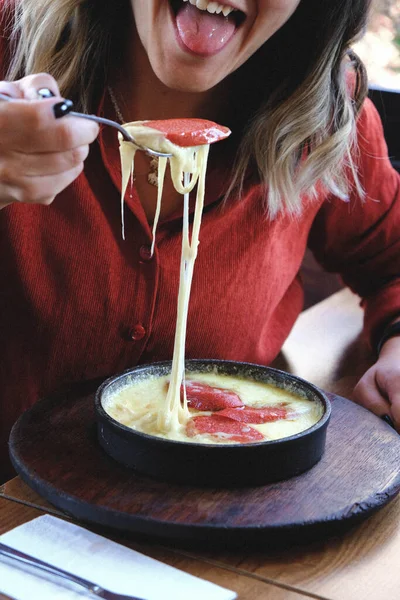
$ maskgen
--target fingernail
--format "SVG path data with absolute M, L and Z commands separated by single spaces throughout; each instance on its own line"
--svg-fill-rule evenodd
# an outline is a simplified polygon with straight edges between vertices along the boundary
M 382 415 L 381 418 L 384 421 L 393 428 L 395 428 L 395 427 L 394 423 L 389 415 Z
M 68 114 L 71 110 L 73 106 L 73 102 L 72 101 L 67 99 L 54 105 L 53 108 L 54 114 L 56 119 L 63 117 L 63 116 Z
M 42 88 L 36 91 L 39 97 L 43 98 L 47 98 L 54 97 L 55 95 L 50 89 L 46 88 Z

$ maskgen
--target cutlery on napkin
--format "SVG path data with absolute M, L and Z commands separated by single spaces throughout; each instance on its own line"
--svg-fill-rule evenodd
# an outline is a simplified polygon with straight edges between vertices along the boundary
M 0 536 L 0 541 L 20 551 L 79 576 L 90 580 L 103 587 L 118 593 L 141 597 L 147 600 L 188 600 L 233 600 L 237 597 L 236 593 L 204 580 L 193 576 L 114 542 L 74 524 L 49 515 L 43 515 Z M 8 558 L 5 563 L 0 559 L 0 579 L 2 592 L 11 596 L 17 600 L 79 600 L 90 597 L 87 592 L 78 591 L 77 587 L 68 587 L 60 580 L 24 568 Z

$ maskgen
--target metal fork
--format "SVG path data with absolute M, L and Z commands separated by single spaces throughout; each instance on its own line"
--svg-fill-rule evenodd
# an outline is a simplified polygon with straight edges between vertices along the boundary
M 56 576 L 80 586 L 95 597 L 107 600 L 144 600 L 143 598 L 111 592 L 95 583 L 80 577 L 50 564 L 28 555 L 4 544 L 0 542 L 0 554 L 27 566 L 40 570 L 52 575 Z
M 90 114 L 80 113 L 72 110 L 73 108 L 73 102 L 67 98 L 62 102 L 58 106 L 59 117 L 69 115 L 94 121 L 100 124 L 111 126 L 118 130 L 122 135 L 125 141 L 133 142 L 137 148 L 152 156 L 171 158 L 173 154 L 158 152 L 151 149 L 152 148 L 145 147 L 138 143 L 136 141 L 125 128 L 115 121 L 94 115 Z M 15 99 L 11 97 L 0 93 L 0 100 L 9 102 Z

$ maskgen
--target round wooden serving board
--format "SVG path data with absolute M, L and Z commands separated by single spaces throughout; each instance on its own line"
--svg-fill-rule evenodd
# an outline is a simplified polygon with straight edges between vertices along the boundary
M 83 521 L 185 545 L 218 544 L 228 547 L 246 544 L 260 544 L 266 547 L 280 543 L 300 542 L 337 533 L 368 516 L 392 499 L 400 489 L 400 437 L 391 427 L 368 411 L 341 397 L 329 395 L 332 402 L 332 415 L 328 430 L 326 451 L 321 461 L 306 473 L 285 481 L 258 487 L 229 489 L 199 488 L 162 482 L 138 475 L 111 459 L 99 446 L 96 436 L 93 391 L 81 387 L 39 402 L 23 414 L 13 428 L 10 439 L 10 454 L 15 468 L 25 482 L 56 507 Z

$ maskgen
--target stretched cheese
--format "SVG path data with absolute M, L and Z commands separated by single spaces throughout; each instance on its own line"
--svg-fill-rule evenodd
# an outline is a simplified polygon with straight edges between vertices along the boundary
M 171 375 L 167 396 L 163 408 L 158 411 L 157 428 L 160 433 L 176 432 L 190 419 L 184 383 L 185 369 L 185 344 L 190 293 L 194 267 L 198 249 L 200 228 L 204 203 L 206 170 L 210 144 L 229 135 L 229 130 L 211 122 L 189 119 L 168 121 L 139 121 L 123 125 L 141 146 L 150 148 L 154 151 L 171 154 L 170 158 L 159 158 L 157 204 L 153 228 L 152 252 L 154 249 L 156 230 L 162 199 L 162 193 L 167 161 L 169 161 L 172 182 L 177 192 L 183 195 L 183 220 L 182 243 L 176 325 Z M 133 175 L 135 154 L 139 148 L 130 142 L 125 141 L 120 134 L 120 148 L 122 175 L 121 214 L 123 224 L 123 210 L 125 194 L 130 180 Z M 193 225 L 191 237 L 189 231 L 189 193 L 197 186 Z M 167 138 L 170 134 L 183 145 L 177 145 Z M 200 145 L 188 146 L 188 141 L 198 141 Z M 182 384 L 184 391 L 182 403 L 180 391 Z M 204 134 L 206 128 L 204 124 L 208 124 L 209 135 Z M 203 135 L 199 125 L 200 121 L 203 125 Z M 168 134 L 168 128 L 174 131 Z M 157 129 L 158 123 L 161 129 Z

